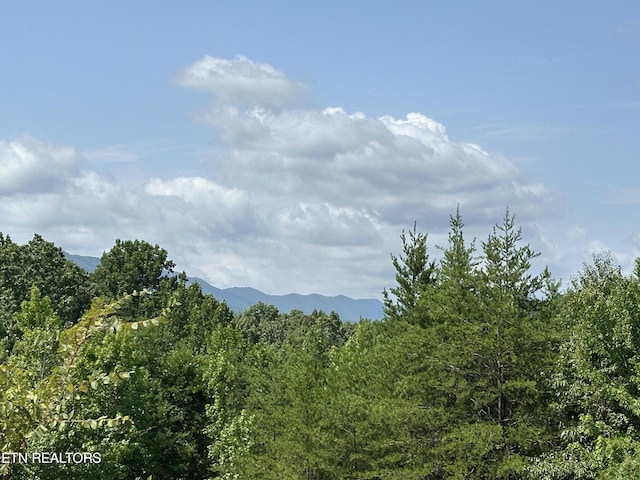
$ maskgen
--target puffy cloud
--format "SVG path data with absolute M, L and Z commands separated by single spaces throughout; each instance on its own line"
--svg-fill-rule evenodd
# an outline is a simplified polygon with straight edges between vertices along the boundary
M 0 195 L 10 195 L 22 193 L 51 192 L 59 190 L 67 185 L 69 176 L 76 173 L 83 162 L 82 158 L 74 149 L 66 147 L 55 147 L 31 138 L 8 142 L 0 141 Z
M 138 200 L 133 193 L 125 191 L 116 184 L 92 172 L 88 172 L 67 179 L 65 187 L 56 192 L 45 191 L 24 193 L 3 197 L 0 202 L 0 217 L 4 219 L 4 224 L 8 227 L 32 232 L 53 229 L 72 229 L 76 227 L 97 229 L 104 228 L 111 228 L 122 223 L 135 222 L 135 217 L 139 215 Z
M 371 118 L 360 112 L 350 114 L 338 107 L 323 109 L 269 108 L 268 98 L 289 98 L 299 92 L 299 85 L 269 65 L 256 63 L 244 57 L 228 60 L 206 56 L 182 72 L 179 81 L 180 85 L 210 90 L 221 101 L 204 116 L 216 130 L 229 153 L 228 160 L 218 165 L 231 185 L 253 193 L 278 210 L 277 221 L 291 220 L 292 212 L 302 212 L 300 205 L 322 205 L 337 209 L 352 209 L 371 212 L 383 224 L 406 226 L 417 220 L 427 224 L 445 224 L 449 214 L 459 203 L 469 219 L 485 222 L 499 218 L 507 205 L 523 219 L 534 220 L 557 214 L 561 200 L 544 185 L 530 180 L 509 160 L 486 152 L 478 145 L 450 140 L 444 125 L 420 113 L 413 112 L 399 119 L 388 116 Z M 307 208 L 305 230 L 311 221 L 323 222 L 327 217 L 320 215 L 311 216 Z M 255 104 L 243 110 L 238 104 L 242 102 Z M 285 104 L 277 100 L 279 108 Z
M 477 145 L 452 140 L 443 124 L 420 113 L 408 113 L 405 118 L 384 117 L 372 118 L 360 112 L 349 113 L 338 107 L 318 109 L 292 107 L 305 88 L 269 65 L 258 63 L 243 57 L 228 60 L 206 56 L 185 69 L 178 78 L 179 85 L 210 91 L 217 100 L 204 117 L 217 131 L 219 143 L 209 174 L 193 168 L 203 157 L 181 150 L 179 163 L 153 164 L 154 172 L 149 174 L 143 169 L 122 169 L 122 161 L 137 160 L 129 144 L 88 150 L 89 165 L 71 148 L 46 145 L 36 141 L 0 143 L 0 190 L 0 215 L 9 231 L 38 232 L 74 253 L 95 255 L 112 246 L 114 238 L 136 238 L 163 245 L 182 270 L 205 277 L 218 286 L 252 286 L 271 293 L 292 292 L 377 296 L 394 281 L 389 252 L 400 252 L 399 232 L 417 221 L 419 230 L 429 233 L 429 245 L 446 243 L 449 216 L 459 203 L 471 239 L 476 234 L 484 236 L 509 206 L 520 222 L 541 222 L 558 214 L 561 201 L 546 186 L 527 177 L 509 159 L 487 152 Z M 89 166 L 106 172 L 104 176 L 89 170 Z
M 263 227 L 247 194 L 235 188 L 229 188 L 201 177 L 177 177 L 169 180 L 143 179 L 143 183 L 129 179 L 125 182 L 80 168 L 81 158 L 72 148 L 49 145 L 30 138 L 27 143 L 20 141 L 0 143 L 2 153 L 3 187 L 0 191 L 0 217 L 3 231 L 20 241 L 27 241 L 35 231 L 73 252 L 96 255 L 110 247 L 115 238 L 137 238 L 160 244 L 176 252 L 188 250 L 194 239 L 220 240 L 258 233 Z M 54 165 L 59 169 L 52 172 Z
M 226 104 L 246 104 L 273 107 L 285 106 L 299 99 L 304 91 L 304 86 L 287 78 L 284 74 L 268 64 L 255 62 L 243 56 L 237 56 L 232 60 L 207 56 L 195 62 L 180 73 L 177 79 L 177 83 L 182 86 L 210 91 L 215 95 L 219 102 Z
M 377 235 L 381 227 L 377 221 L 377 215 L 365 209 L 356 209 L 348 207 L 336 207 L 330 204 L 317 204 L 299 203 L 292 207 L 284 208 L 276 214 L 276 225 L 282 236 L 314 244 L 334 246 L 360 245 L 379 241 Z
M 147 195 L 155 198 L 158 209 L 163 218 L 163 224 L 169 224 L 176 233 L 189 234 L 198 231 L 216 235 L 243 235 L 256 233 L 261 230 L 260 222 L 247 194 L 235 188 L 227 188 L 213 181 L 200 177 L 178 177 L 169 180 L 153 179 L 147 183 L 144 190 Z
M 154 196 L 175 197 L 179 198 L 183 201 L 196 207 L 216 205 L 220 203 L 227 204 L 238 205 L 247 203 L 247 196 L 242 192 L 233 188 L 227 188 L 207 179 L 200 177 L 179 177 L 166 181 L 159 179 L 153 179 L 149 181 L 145 187 L 145 191 L 149 194 Z
M 411 112 L 404 120 L 386 116 L 378 119 L 365 117 L 362 113 L 348 114 L 338 107 L 322 110 L 285 110 L 277 112 L 261 109 L 228 112 L 217 110 L 212 122 L 221 132 L 221 136 L 229 150 L 230 160 L 223 166 L 229 178 L 246 190 L 268 192 L 272 197 L 290 196 L 294 202 L 323 203 L 343 208 L 368 209 L 380 216 L 380 221 L 396 225 L 406 225 L 421 219 L 442 222 L 459 202 L 469 216 L 485 220 L 499 218 L 506 204 L 530 219 L 541 218 L 557 212 L 558 198 L 542 184 L 528 180 L 512 163 L 502 157 L 489 154 L 476 145 L 450 141 L 442 124 L 421 114 Z

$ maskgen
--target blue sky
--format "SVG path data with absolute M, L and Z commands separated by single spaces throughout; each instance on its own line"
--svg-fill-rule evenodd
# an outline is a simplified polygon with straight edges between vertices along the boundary
M 22 244 L 36 232 L 70 252 L 98 256 L 119 238 L 140 238 L 165 247 L 179 267 L 220 287 L 251 286 L 273 294 L 293 292 L 376 297 L 394 282 L 389 253 L 399 253 L 399 233 L 417 221 L 437 258 L 435 244 L 445 244 L 449 216 L 459 202 L 468 237 L 483 241 L 509 205 L 528 242 L 542 254 L 539 260 L 566 283 L 594 253 L 610 250 L 627 272 L 640 252 L 640 228 L 636 213 L 640 198 L 636 156 L 640 127 L 640 4 L 634 1 L 514 2 L 510 1 L 332 2 L 154 2 L 20 1 L 0 5 L 0 230 Z

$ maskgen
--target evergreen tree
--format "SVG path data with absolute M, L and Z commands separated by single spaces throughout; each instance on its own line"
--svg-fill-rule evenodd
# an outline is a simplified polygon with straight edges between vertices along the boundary
M 417 233 L 417 223 L 414 223 L 413 230 L 409 230 L 408 235 L 403 230 L 400 236 L 403 247 L 403 253 L 398 257 L 391 254 L 392 263 L 396 271 L 395 277 L 397 285 L 389 290 L 383 290 L 385 317 L 392 319 L 405 318 L 413 323 L 417 321 L 414 317 L 414 310 L 426 287 L 434 281 L 435 262 L 429 262 L 429 256 L 427 252 L 427 234 Z
M 488 457 L 495 461 L 488 474 L 497 478 L 522 474 L 526 456 L 537 454 L 548 435 L 548 410 L 544 408 L 546 390 L 543 378 L 552 368 L 554 358 L 553 353 L 557 339 L 552 312 L 547 306 L 555 302 L 558 286 L 552 279 L 547 269 L 536 275 L 530 273 L 532 259 L 538 256 L 527 244 L 522 244 L 522 230 L 515 227 L 515 219 L 507 209 L 502 224 L 497 226 L 482 245 L 483 251 L 480 290 L 480 322 L 475 324 L 473 361 L 466 373 L 471 386 L 469 400 L 475 419 L 500 427 Z
M 430 285 L 420 302 L 418 311 L 427 312 L 429 320 L 424 325 L 424 350 L 422 358 L 406 368 L 415 370 L 415 382 L 423 386 L 419 399 L 439 427 L 435 432 L 433 426 L 422 429 L 419 435 L 431 445 L 425 455 L 432 475 L 437 477 L 472 478 L 505 478 L 522 476 L 527 456 L 538 454 L 549 434 L 546 423 L 550 414 L 545 407 L 547 390 L 542 377 L 551 370 L 555 337 L 551 314 L 557 288 L 546 270 L 537 275 L 530 274 L 531 260 L 538 255 L 526 244 L 522 244 L 522 233 L 507 210 L 502 224 L 496 226 L 482 246 L 482 256 L 476 258 L 474 242 L 467 246 L 463 236 L 461 215 L 458 209 L 450 221 L 449 242 L 437 271 L 436 282 Z
M 448 244 L 446 248 L 439 247 L 443 252 L 443 256 L 438 265 L 436 280 L 428 290 L 428 295 L 424 296 L 421 310 L 430 316 L 434 322 L 445 324 L 445 328 L 451 328 L 478 318 L 480 291 L 479 285 L 480 279 L 478 266 L 480 261 L 476 254 L 475 239 L 467 246 L 465 242 L 463 230 L 464 225 L 458 205 L 455 215 L 450 216 L 450 230 L 448 236 Z

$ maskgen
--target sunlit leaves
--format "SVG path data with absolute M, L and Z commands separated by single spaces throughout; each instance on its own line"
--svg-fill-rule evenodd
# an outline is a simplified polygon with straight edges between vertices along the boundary
M 44 345 L 36 338 L 39 329 L 47 328 L 54 333 L 52 338 L 58 341 L 56 362 L 41 375 L 37 376 L 28 361 L 29 352 L 25 352 L 20 341 L 16 346 L 16 351 L 5 364 L 0 365 L 0 446 L 3 451 L 26 451 L 31 443 L 36 442 L 52 430 L 61 432 L 75 424 L 94 430 L 103 427 L 112 427 L 132 421 L 127 415 L 103 416 L 96 418 L 77 418 L 74 405 L 85 396 L 105 385 L 117 383 L 129 378 L 133 371 L 123 371 L 117 367 L 108 372 L 92 372 L 86 379 L 77 379 L 76 372 L 81 352 L 90 340 L 101 332 L 107 333 L 132 328 L 130 322 L 123 321 L 117 313 L 133 296 L 125 296 L 117 301 L 106 303 L 100 299 L 95 300 L 90 310 L 72 327 L 62 331 L 57 330 L 59 323 L 48 308 L 48 300 L 40 299 L 38 291 L 34 289 L 30 303 L 25 304 L 18 323 L 26 329 L 25 336 L 21 341 L 30 341 L 33 346 Z M 141 326 L 153 325 L 161 321 L 161 317 L 140 322 Z M 6 473 L 10 467 L 4 464 L 1 469 Z
M 625 276 L 608 255 L 600 255 L 574 279 L 562 309 L 562 317 L 571 328 L 569 337 L 563 346 L 557 373 L 553 376 L 559 411 L 565 418 L 565 426 L 560 436 L 561 449 L 556 452 L 548 452 L 530 468 L 538 478 L 635 478 L 640 470 L 640 463 L 636 460 L 640 451 L 640 321 L 640 279 L 636 276 Z M 559 463 L 570 457 L 571 462 Z

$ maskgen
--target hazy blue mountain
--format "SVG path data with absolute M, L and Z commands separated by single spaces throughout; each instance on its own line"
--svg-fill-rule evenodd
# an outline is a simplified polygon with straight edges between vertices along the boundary
M 330 297 L 317 294 L 302 295 L 298 294 L 270 295 L 255 289 L 246 287 L 235 287 L 224 289 L 219 289 L 196 277 L 191 277 L 191 281 L 198 282 L 205 293 L 209 293 L 219 300 L 225 300 L 231 309 L 236 312 L 241 312 L 259 302 L 276 306 L 280 312 L 288 313 L 292 310 L 300 310 L 306 313 L 310 313 L 314 310 L 321 310 L 327 313 L 336 312 L 342 320 L 357 321 L 361 318 L 367 318 L 373 320 L 381 319 L 383 315 L 383 303 L 376 299 L 354 299 L 342 295 Z
M 287 313 L 293 310 L 300 310 L 307 314 L 317 310 L 321 310 L 327 313 L 336 312 L 342 320 L 351 321 L 357 321 L 361 318 L 367 318 L 373 320 L 381 319 L 383 315 L 383 305 L 381 301 L 376 299 L 354 299 L 342 295 L 331 297 L 316 294 L 302 295 L 298 294 L 276 295 L 270 295 L 249 287 L 235 287 L 224 289 L 220 289 L 197 277 L 189 277 L 189 282 L 197 282 L 201 287 L 204 293 L 210 294 L 220 301 L 225 301 L 233 311 L 239 313 L 259 302 L 276 306 L 280 312 Z M 65 252 L 66 257 L 89 272 L 93 272 L 100 262 L 100 258 L 96 257 L 76 255 Z
M 64 252 L 65 257 L 75 263 L 82 268 L 88 272 L 91 273 L 96 269 L 100 262 L 100 258 L 96 257 L 88 256 L 76 255 Z

